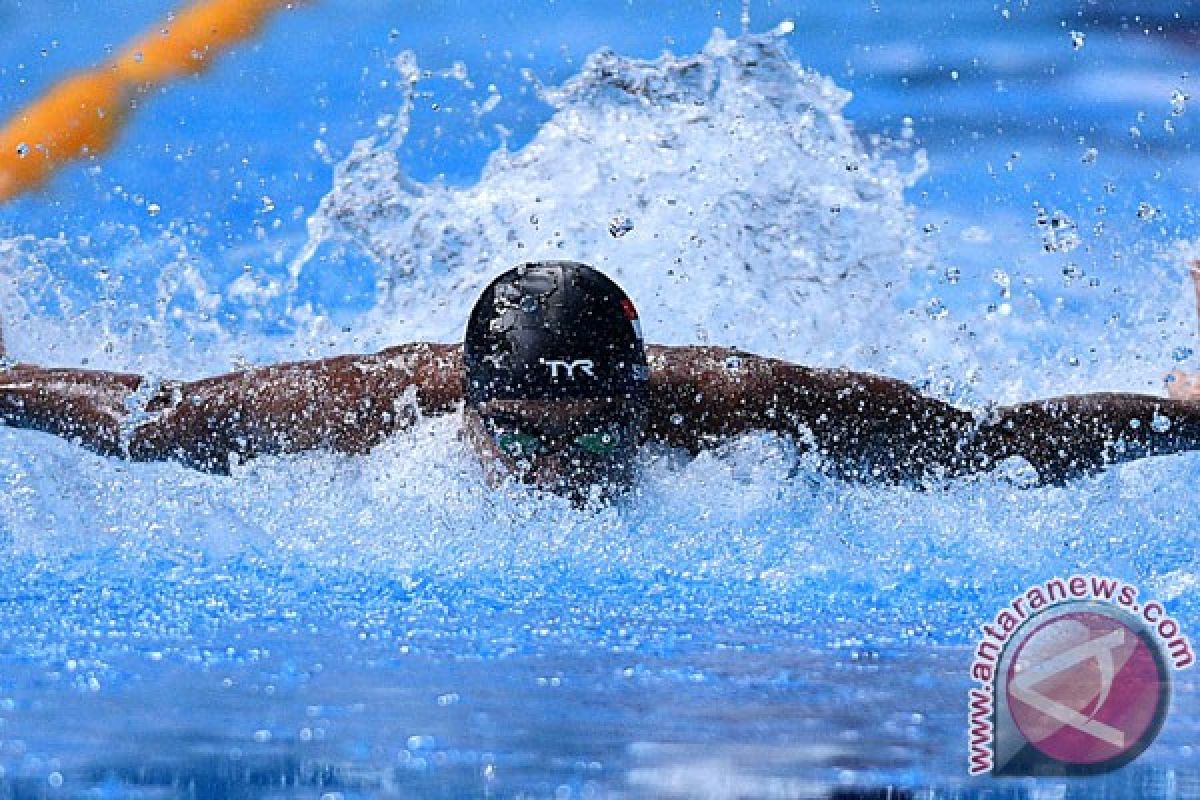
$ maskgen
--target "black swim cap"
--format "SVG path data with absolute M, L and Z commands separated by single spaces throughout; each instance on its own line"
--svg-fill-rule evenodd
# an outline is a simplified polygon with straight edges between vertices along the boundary
M 483 291 L 469 318 L 464 344 L 467 402 L 476 404 L 493 400 L 555 400 L 620 399 L 646 403 L 649 372 L 636 311 L 626 294 L 611 279 L 585 264 L 564 261 L 531 263 L 519 266 L 499 276 Z

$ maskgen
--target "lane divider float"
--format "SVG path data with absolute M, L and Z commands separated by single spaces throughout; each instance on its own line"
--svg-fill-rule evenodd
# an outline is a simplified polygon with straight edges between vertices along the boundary
M 15 114 L 0 131 L 0 204 L 42 185 L 57 169 L 74 160 L 96 157 L 111 147 L 131 109 L 133 99 L 177 78 L 204 72 L 221 51 L 256 34 L 274 12 L 295 5 L 296 0 L 206 0 L 174 13 L 162 24 L 140 36 L 111 59 L 96 67 L 76 74 L 56 84 L 41 97 Z

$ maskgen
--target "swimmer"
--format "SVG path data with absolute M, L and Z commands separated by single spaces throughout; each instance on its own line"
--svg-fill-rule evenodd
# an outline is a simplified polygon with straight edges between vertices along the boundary
M 722 347 L 644 345 L 634 304 L 616 284 L 592 267 L 572 262 L 543 262 L 511 268 L 485 288 L 469 316 L 463 344 L 409 343 L 368 355 L 350 355 L 250 369 L 189 382 L 149 380 L 134 374 L 43 367 L 6 361 L 0 348 L 0 422 L 68 438 L 98 453 L 137 461 L 172 460 L 220 474 L 255 456 L 321 449 L 362 454 L 426 415 L 461 413 L 463 435 L 480 457 L 490 483 L 513 479 L 578 499 L 590 492 L 619 493 L 635 483 L 635 453 L 649 440 L 697 453 L 748 431 L 768 431 L 792 438 L 801 450 L 815 450 L 830 473 L 849 480 L 922 486 L 992 469 L 1011 457 L 1021 457 L 1036 470 L 1038 484 L 1056 484 L 1134 459 L 1200 448 L 1200 378 L 1176 372 L 1168 378 L 1169 397 L 1112 393 L 1064 396 L 975 412 L 932 399 L 897 379 L 839 369 L 813 368 Z M 1192 271 L 1200 300 L 1200 264 Z

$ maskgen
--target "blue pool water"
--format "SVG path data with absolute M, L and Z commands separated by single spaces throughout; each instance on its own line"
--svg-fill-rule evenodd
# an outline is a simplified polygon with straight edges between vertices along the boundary
M 369 350 L 412 339 L 456 340 L 477 290 L 503 267 L 524 259 L 571 257 L 597 263 L 631 291 L 651 341 L 724 343 L 814 364 L 843 364 L 900 376 L 945 399 L 972 405 L 1099 389 L 1159 392 L 1171 366 L 1195 367 L 1195 323 L 1184 263 L 1196 250 L 1198 15 L 1192 3 L 752 3 L 745 35 L 740 3 L 347 3 L 299 5 L 206 74 L 146 97 L 112 155 L 61 173 L 46 190 L 0 208 L 0 310 L 15 358 L 189 377 L 272 360 Z M 260 460 L 221 478 L 170 465 L 123 465 L 39 434 L 0 430 L 0 797 L 888 797 L 1198 797 L 1200 702 L 1193 671 L 1176 675 L 1172 711 L 1156 743 L 1133 765 L 1109 776 L 1076 781 L 967 779 L 965 723 L 969 657 L 978 626 L 1024 586 L 1078 570 L 1118 575 L 1165 602 L 1188 633 L 1200 630 L 1196 454 L 1130 464 L 1065 488 L 1021 489 L 1020 468 L 930 492 L 845 485 L 824 477 L 782 440 L 752 435 L 692 461 L 653 448 L 642 455 L 639 491 L 617 506 L 582 513 L 556 498 L 486 487 L 451 418 L 430 419 L 360 459 L 320 453 Z M 89 3 L 0 1 L 0 112 L 6 113 L 168 13 L 169 2 Z M 623 237 L 608 233 L 614 216 L 633 224 Z

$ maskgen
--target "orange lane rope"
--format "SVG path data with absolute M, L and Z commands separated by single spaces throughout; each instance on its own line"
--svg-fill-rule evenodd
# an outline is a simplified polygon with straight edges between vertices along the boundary
M 43 183 L 57 169 L 71 160 L 95 156 L 111 147 L 135 96 L 174 79 L 204 71 L 220 51 L 255 34 L 274 11 L 293 5 L 295 0 L 206 0 L 178 12 L 161 25 L 141 36 L 110 60 L 93 69 L 76 74 L 52 87 L 46 94 L 14 115 L 0 131 L 0 204 Z

